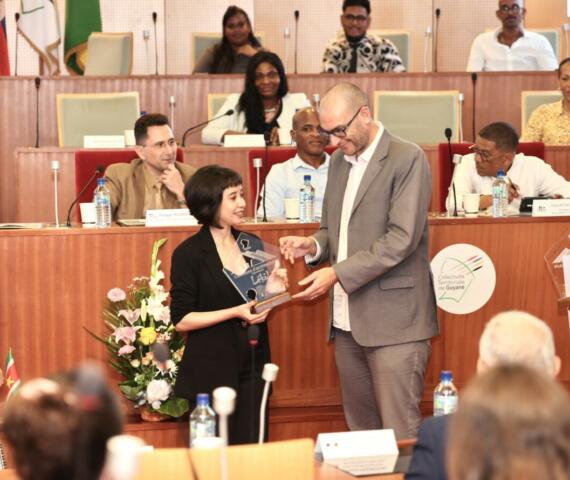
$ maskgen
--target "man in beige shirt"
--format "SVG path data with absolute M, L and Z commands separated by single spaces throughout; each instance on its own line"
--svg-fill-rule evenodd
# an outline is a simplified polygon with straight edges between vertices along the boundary
M 136 121 L 134 129 L 136 144 L 135 150 L 139 158 L 132 160 L 129 164 L 123 163 L 112 164 L 106 170 L 105 175 L 106 183 L 111 195 L 111 203 L 114 220 L 138 218 L 144 218 L 146 211 L 152 209 L 161 209 L 182 208 L 186 206 L 183 192 L 185 184 L 195 171 L 193 167 L 176 161 L 177 144 L 169 125 L 167 117 L 161 114 L 145 114 Z

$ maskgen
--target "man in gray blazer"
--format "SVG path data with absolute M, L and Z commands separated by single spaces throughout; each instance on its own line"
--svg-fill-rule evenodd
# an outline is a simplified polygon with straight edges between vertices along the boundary
M 340 379 L 345 416 L 350 430 L 393 428 L 398 439 L 415 437 L 421 420 L 419 405 L 423 391 L 423 380 L 430 352 L 430 338 L 438 333 L 435 298 L 428 256 L 428 228 L 427 215 L 431 192 L 431 175 L 425 155 L 418 146 L 390 135 L 379 122 L 373 121 L 366 94 L 354 85 L 346 83 L 334 86 L 321 101 L 319 116 L 322 130 L 331 136 L 331 143 L 340 147 L 331 157 L 320 230 L 310 237 L 284 237 L 280 239 L 282 254 L 292 262 L 303 255 L 310 265 L 330 261 L 330 266 L 315 271 L 299 283 L 307 288 L 294 297 L 303 300 L 311 300 L 331 290 L 330 338 L 335 340 L 335 356 Z

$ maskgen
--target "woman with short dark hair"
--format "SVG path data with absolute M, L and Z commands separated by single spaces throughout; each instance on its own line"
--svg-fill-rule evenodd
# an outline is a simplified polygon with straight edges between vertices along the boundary
M 223 37 L 221 42 L 217 44 L 205 51 L 197 62 L 193 72 L 194 73 L 226 74 L 235 73 L 245 73 L 250 58 L 254 55 L 261 49 L 261 45 L 253 34 L 250 20 L 246 12 L 242 9 L 236 6 L 229 6 L 223 17 L 222 24 Z
M 224 116 L 210 123 L 202 132 L 202 142 L 206 144 L 223 144 L 226 135 L 254 134 L 263 134 L 272 145 L 285 144 L 290 143 L 289 133 L 292 127 L 292 118 L 297 110 L 309 105 L 306 95 L 302 93 L 289 93 L 287 79 L 283 65 L 279 57 L 274 53 L 266 51 L 260 51 L 250 59 L 246 73 L 243 94 L 230 94 L 221 108 L 215 115 L 219 116 L 232 109 L 232 114 Z
M 241 176 L 237 172 L 217 165 L 210 165 L 198 169 L 185 186 L 185 198 L 191 213 L 202 226 L 199 232 L 182 242 L 173 253 L 171 271 L 171 316 L 178 332 L 187 332 L 187 343 L 181 363 L 175 387 L 177 396 L 189 399 L 192 409 L 198 393 L 211 393 L 217 387 L 228 386 L 237 391 L 236 411 L 229 418 L 229 442 L 233 444 L 256 442 L 259 425 L 258 417 L 263 387 L 261 376 L 263 365 L 270 361 L 269 339 L 266 321 L 269 310 L 258 314 L 252 312 L 255 301 L 245 302 L 223 271 L 225 269 L 237 275 L 244 273 L 248 266 L 236 242 L 239 232 L 235 229 L 243 220 L 246 207 Z M 253 325 L 260 327 L 257 347 L 251 347 L 248 340 L 248 328 Z M 255 369 L 252 368 L 252 354 L 254 358 Z

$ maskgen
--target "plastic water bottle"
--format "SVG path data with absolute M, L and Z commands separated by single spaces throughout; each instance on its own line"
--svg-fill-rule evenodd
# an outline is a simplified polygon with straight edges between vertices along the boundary
M 505 179 L 505 175 L 504 171 L 500 170 L 497 174 L 496 180 L 492 183 L 492 211 L 493 217 L 504 217 L 507 215 L 508 203 L 508 187 L 507 183 Z
M 311 183 L 311 175 L 304 175 L 304 183 L 300 190 L 299 206 L 300 212 L 300 223 L 307 223 L 314 222 L 314 206 L 315 190 Z
M 97 181 L 97 187 L 94 193 L 94 198 L 96 217 L 96 227 L 101 228 L 110 227 L 112 215 L 111 212 L 111 208 L 110 191 L 105 187 L 105 178 L 99 178 Z
M 434 416 L 440 416 L 453 413 L 457 410 L 458 396 L 457 388 L 453 385 L 453 377 L 451 371 L 442 371 L 440 375 L 440 382 L 434 391 Z
M 194 443 L 196 439 L 216 436 L 216 416 L 209 404 L 209 395 L 204 393 L 197 394 L 197 405 L 190 416 L 190 447 L 194 446 Z

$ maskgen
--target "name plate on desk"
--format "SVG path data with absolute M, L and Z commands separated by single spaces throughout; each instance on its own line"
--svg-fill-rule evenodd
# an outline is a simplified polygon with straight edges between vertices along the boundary
M 318 434 L 315 452 L 317 457 L 322 456 L 323 461 L 355 476 L 390 473 L 394 470 L 399 453 L 393 429 L 376 430 L 330 433 Z
M 179 209 L 171 209 L 147 210 L 146 217 L 145 226 L 150 227 L 179 226 L 194 226 L 198 225 L 196 218 L 192 216 L 187 208 L 183 208 Z
M 559 216 L 570 216 L 570 199 L 534 199 L 532 207 L 532 216 L 540 217 Z
M 265 140 L 263 134 L 255 134 L 235 135 L 227 134 L 224 138 L 224 147 L 265 147 Z
M 97 149 L 120 148 L 125 148 L 125 135 L 84 135 L 83 148 Z

